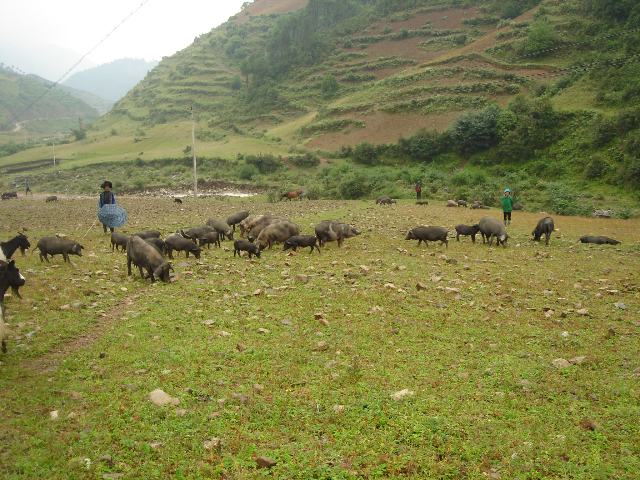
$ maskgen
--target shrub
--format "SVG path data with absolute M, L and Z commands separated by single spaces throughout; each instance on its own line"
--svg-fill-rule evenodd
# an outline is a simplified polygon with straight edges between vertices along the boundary
M 353 159 L 355 162 L 367 165 L 374 165 L 377 161 L 378 157 L 378 153 L 375 146 L 369 142 L 363 142 L 355 146 L 353 153 Z
M 560 215 L 589 216 L 590 210 L 587 206 L 579 204 L 575 195 L 573 195 L 565 185 L 558 183 L 552 183 L 547 185 L 548 199 L 545 207 L 556 214 Z
M 260 173 L 257 167 L 249 164 L 245 164 L 238 168 L 237 174 L 240 179 L 245 180 L 251 180 L 255 176 L 256 176 Z
M 305 168 L 309 168 L 316 167 L 320 164 L 320 158 L 317 156 L 310 153 L 306 153 L 305 155 L 299 155 L 290 157 L 289 160 L 291 163 L 299 167 Z
M 254 155 L 250 154 L 245 156 L 245 161 L 247 164 L 255 166 L 261 174 L 271 173 L 275 172 L 284 166 L 282 159 L 271 154 L 262 154 Z
M 601 154 L 594 154 L 590 159 L 585 171 L 585 175 L 587 179 L 594 179 L 599 178 L 606 175 L 606 174 L 610 168 L 609 164 Z

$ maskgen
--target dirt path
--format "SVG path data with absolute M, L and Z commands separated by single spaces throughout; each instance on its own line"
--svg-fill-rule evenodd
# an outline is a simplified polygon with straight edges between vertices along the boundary
M 52 351 L 46 354 L 41 355 L 36 358 L 24 361 L 21 366 L 26 370 L 39 375 L 46 375 L 56 370 L 65 359 L 81 350 L 89 348 L 120 320 L 127 316 L 123 313 L 141 294 L 141 290 L 125 298 L 111 307 L 108 313 L 84 333 L 72 338 L 52 347 Z

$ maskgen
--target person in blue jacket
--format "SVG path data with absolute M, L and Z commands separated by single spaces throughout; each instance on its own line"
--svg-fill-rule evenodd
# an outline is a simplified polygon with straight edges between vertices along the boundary
M 104 205 L 109 204 L 116 204 L 115 195 L 109 190 L 114 187 L 110 181 L 106 181 L 100 186 L 103 190 L 99 197 L 99 209 Z M 104 223 L 103 226 L 104 234 L 107 234 L 107 227 Z M 114 228 L 110 228 L 110 232 L 112 233 L 114 232 Z

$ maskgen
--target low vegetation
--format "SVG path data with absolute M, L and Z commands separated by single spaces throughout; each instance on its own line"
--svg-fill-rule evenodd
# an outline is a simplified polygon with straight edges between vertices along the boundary
M 507 249 L 451 239 L 447 248 L 404 240 L 407 230 L 418 225 L 452 226 L 477 223 L 485 214 L 501 219 L 501 211 L 446 208 L 423 187 L 428 207 L 401 200 L 396 205 L 382 206 L 370 201 L 300 201 L 263 205 L 258 198 L 236 203 L 204 200 L 176 205 L 169 199 L 118 196 L 118 203 L 128 210 L 129 223 L 119 230 L 127 234 L 158 227 L 164 234 L 242 209 L 287 216 L 309 234 L 322 219 L 335 218 L 357 226 L 363 233 L 338 249 L 333 242 L 314 254 L 264 250 L 261 259 L 234 258 L 228 241 L 203 253 L 201 260 L 176 258 L 173 282 L 164 284 L 127 276 L 125 254 L 110 251 L 109 237 L 94 225 L 95 201 L 64 198 L 46 205 L 43 197 L 0 204 L 3 241 L 25 226 L 32 244 L 43 235 L 64 234 L 83 243 L 85 253 L 69 266 L 56 257 L 49 265 L 30 253 L 14 256 L 27 282 L 20 298 L 6 298 L 9 352 L 0 356 L 0 388 L 3 392 L 0 476 L 7 479 L 60 478 L 262 478 L 518 478 L 633 479 L 640 468 L 639 403 L 637 346 L 639 297 L 638 220 L 612 220 L 554 216 L 556 228 L 549 247 L 531 242 L 530 232 L 542 215 L 515 211 Z M 603 234 L 622 241 L 621 246 L 577 244 L 581 234 Z M 148 395 L 159 388 L 173 400 L 161 407 L 151 402 Z M 264 456 L 276 462 L 269 470 L 257 468 Z

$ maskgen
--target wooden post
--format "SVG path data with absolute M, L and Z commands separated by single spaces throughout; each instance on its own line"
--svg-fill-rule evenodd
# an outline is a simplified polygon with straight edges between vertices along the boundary
M 197 190 L 197 182 L 196 159 L 195 142 L 194 129 L 194 120 L 193 107 L 191 107 L 191 112 L 192 134 L 192 142 L 193 160 L 193 164 L 194 186 L 194 198 L 197 202 L 198 195 Z
M 55 141 L 52 142 L 53 148 L 53 165 L 55 168 Z

